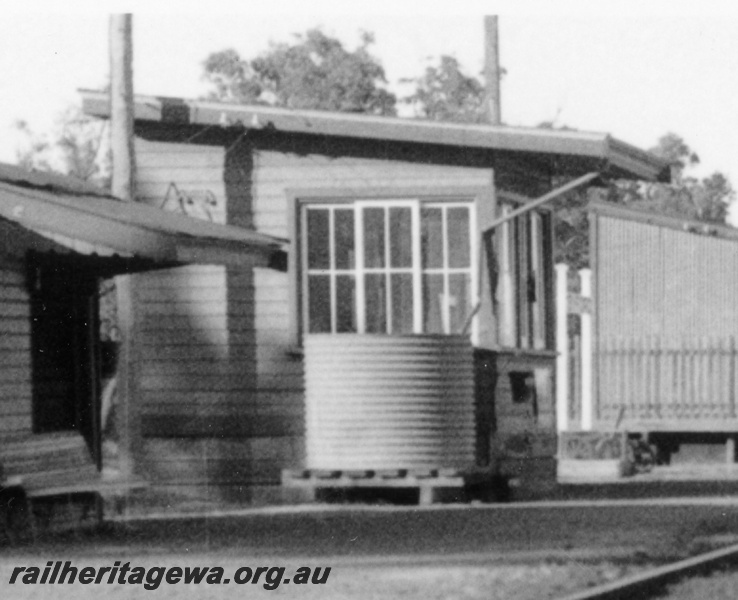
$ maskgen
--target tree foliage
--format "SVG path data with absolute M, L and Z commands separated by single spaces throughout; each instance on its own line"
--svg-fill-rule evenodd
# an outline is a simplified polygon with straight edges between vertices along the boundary
M 729 205 L 736 195 L 726 176 L 719 172 L 700 178 L 690 175 L 689 171 L 699 164 L 699 157 L 679 135 L 668 133 L 661 137 L 651 152 L 667 160 L 671 166 L 671 183 L 651 183 L 632 181 L 613 182 L 600 196 L 603 200 L 666 215 L 725 225 Z M 586 207 L 588 198 L 584 191 L 574 191 L 556 205 L 556 215 L 557 261 L 562 261 L 577 269 L 589 266 L 589 231 Z
M 95 183 L 106 189 L 110 188 L 110 173 L 105 126 L 104 122 L 83 115 L 79 107 L 73 106 L 68 108 L 58 116 L 50 133 L 41 134 L 34 132 L 25 121 L 16 121 L 16 128 L 25 138 L 23 145 L 15 151 L 19 166 L 29 169 L 53 171 Z
M 650 211 L 697 220 L 720 224 L 725 224 L 729 205 L 734 196 L 734 191 L 726 176 L 718 171 L 701 179 L 688 174 L 689 170 L 699 164 L 699 157 L 685 142 L 681 137 L 673 133 L 668 133 L 660 138 L 658 145 L 649 151 L 667 160 L 671 166 L 671 184 L 641 184 L 633 183 L 622 185 L 615 195 L 616 200 Z
M 395 115 L 396 97 L 383 87 L 386 82 L 385 72 L 379 61 L 368 51 L 374 40 L 371 34 L 362 33 L 360 45 L 353 51 L 347 50 L 339 40 L 328 36 L 318 29 L 312 29 L 301 35 L 296 35 L 295 43 L 272 43 L 266 52 L 251 60 L 244 60 L 233 48 L 210 54 L 204 62 L 204 78 L 214 86 L 208 97 L 221 101 L 266 104 L 297 109 L 315 109 L 342 112 L 359 112 L 377 115 Z
M 484 86 L 477 78 L 465 74 L 456 58 L 444 55 L 438 59 L 438 64 L 427 67 L 423 77 L 403 81 L 415 83 L 415 91 L 402 100 L 412 106 L 416 117 L 437 121 L 473 123 L 481 123 L 485 121 L 484 98 Z

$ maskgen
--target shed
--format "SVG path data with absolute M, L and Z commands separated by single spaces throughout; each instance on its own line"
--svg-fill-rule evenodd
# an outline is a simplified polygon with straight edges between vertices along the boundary
M 632 430 L 648 432 L 738 432 L 738 414 L 736 410 L 736 336 L 738 332 L 738 314 L 735 309 L 738 296 L 738 232 L 735 228 L 662 215 L 597 202 L 591 206 L 593 225 L 595 316 L 597 376 L 596 387 L 596 416 L 600 426 L 612 424 L 619 414 L 623 426 Z
M 31 172 L 9 165 L 0 165 L 0 416 L 0 467 L 6 475 L 23 475 L 13 478 L 13 483 L 27 488 L 33 478 L 35 493 L 41 493 L 38 488 L 58 489 L 80 477 L 89 464 L 93 472 L 101 467 L 99 296 L 99 281 L 103 278 L 194 264 L 226 264 L 261 269 L 284 262 L 283 240 L 243 228 L 212 224 L 145 205 L 121 201 L 84 182 L 47 173 Z M 79 458 L 83 463 L 61 464 L 59 455 L 66 452 Z
M 596 172 L 608 177 L 653 180 L 668 177 L 667 165 L 655 157 L 605 134 L 448 123 L 139 96 L 134 100 L 138 197 L 142 202 L 289 239 L 293 245 L 286 272 L 228 268 L 182 269 L 136 276 L 134 286 L 135 307 L 130 398 L 140 416 L 139 466 L 163 489 L 197 498 L 257 503 L 295 500 L 280 484 L 282 471 L 316 466 L 376 472 L 378 465 L 400 472 L 431 463 L 443 468 L 446 460 L 534 483 L 554 480 L 555 426 L 553 396 L 554 347 L 552 277 L 552 214 L 545 206 L 514 217 L 513 211 L 554 188 L 554 181 Z M 452 338 L 466 342 L 472 367 L 445 372 L 463 373 L 470 396 L 459 395 L 465 424 L 453 438 L 452 397 L 407 395 L 382 396 L 370 382 L 387 383 L 391 366 L 397 363 L 403 384 L 430 376 L 407 366 L 422 363 L 420 351 L 439 356 L 446 350 L 429 348 Z M 385 359 L 355 377 L 330 378 L 339 358 L 349 360 L 349 350 Z M 83 91 L 84 111 L 93 116 L 109 118 L 108 96 L 101 92 Z M 314 406 L 325 409 L 317 426 L 309 409 L 312 381 L 320 381 Z M 325 451 L 326 437 L 305 441 L 317 430 L 337 435 L 334 449 Z M 337 361 L 312 361 L 311 347 Z M 453 439 L 461 440 L 449 452 L 438 451 Z M 378 396 L 386 400 L 373 411 L 368 407 Z M 488 231 L 505 214 L 513 218 Z M 394 444 L 404 452 L 384 452 Z

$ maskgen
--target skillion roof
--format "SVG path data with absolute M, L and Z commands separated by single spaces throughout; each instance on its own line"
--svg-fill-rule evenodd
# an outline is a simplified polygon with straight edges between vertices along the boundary
M 41 252 L 74 253 L 108 260 L 118 272 L 191 263 L 280 267 L 286 263 L 282 249 L 285 241 L 247 229 L 208 222 L 139 203 L 120 200 L 89 184 L 75 179 L 42 172 L 31 172 L 9 165 L 0 164 L 0 229 L 4 230 L 2 237 L 6 251 L 18 251 L 13 245 L 22 245 L 23 249 Z
M 582 169 L 595 170 L 616 178 L 669 181 L 669 165 L 654 155 L 603 133 L 487 125 L 447 123 L 423 120 L 372 116 L 362 114 L 301 110 L 164 97 L 136 96 L 134 115 L 135 120 L 177 124 L 229 127 L 370 140 L 384 140 L 400 142 L 486 149 L 502 153 L 521 153 L 578 158 L 583 162 Z M 109 95 L 105 92 L 81 90 L 84 111 L 90 115 L 106 118 L 110 116 Z

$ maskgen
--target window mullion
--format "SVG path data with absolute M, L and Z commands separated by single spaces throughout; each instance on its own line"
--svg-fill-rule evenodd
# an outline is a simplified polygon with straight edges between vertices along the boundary
M 309 286 L 308 263 L 308 250 L 309 246 L 307 220 L 308 218 L 308 210 L 307 206 L 303 206 L 301 211 L 300 220 L 300 231 L 303 251 L 301 256 L 302 294 L 301 304 L 302 312 L 302 321 L 300 330 L 305 332 L 309 331 Z
M 449 266 L 448 232 L 447 213 L 447 206 L 443 206 L 441 211 L 442 219 L 441 233 L 443 250 L 442 252 L 443 266 L 443 291 L 442 322 L 445 335 L 450 334 L 450 312 L 449 279 L 449 274 L 448 270 Z
M 421 240 L 420 201 L 414 201 L 412 208 L 411 228 L 412 230 L 412 252 L 413 256 L 412 261 L 413 285 L 413 332 L 419 334 L 423 332 L 423 319 L 422 286 Z
M 366 330 L 365 307 L 365 296 L 364 257 L 363 215 L 363 211 L 360 205 L 354 205 L 355 249 L 356 287 L 356 305 L 357 333 L 364 334 Z
M 331 304 L 330 308 L 331 312 L 331 333 L 337 333 L 337 304 L 338 300 L 337 295 L 335 256 L 335 208 L 331 207 L 328 211 L 329 219 L 329 279 Z
M 390 226 L 389 222 L 390 218 L 390 213 L 389 206 L 384 206 L 384 225 L 385 233 L 384 237 L 385 245 L 384 251 L 385 255 L 384 265 L 385 287 L 385 304 L 386 326 L 386 333 L 391 334 L 393 331 L 393 314 L 391 286 L 392 285 L 391 270 L 391 253 Z

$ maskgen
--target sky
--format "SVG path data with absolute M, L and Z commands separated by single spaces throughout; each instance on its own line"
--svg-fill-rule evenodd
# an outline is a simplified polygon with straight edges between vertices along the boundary
M 23 141 L 13 124 L 22 119 L 40 134 L 52 128 L 55 117 L 71 104 L 79 103 L 78 88 L 101 88 L 108 75 L 107 34 L 109 10 L 134 12 L 134 91 L 139 94 L 196 98 L 209 90 L 202 78 L 202 62 L 210 52 L 232 47 L 248 59 L 266 50 L 270 42 L 290 41 L 292 35 L 316 26 L 341 39 L 351 49 L 359 44 L 361 30 L 375 34 L 373 53 L 384 64 L 390 89 L 403 93 L 400 79 L 419 76 L 432 60 L 444 54 L 455 56 L 469 74 L 481 75 L 483 64 L 483 14 L 499 14 L 500 62 L 506 73 L 501 86 L 503 123 L 515 126 L 534 126 L 545 120 L 582 130 L 605 132 L 647 150 L 666 132 L 679 133 L 702 160 L 694 174 L 702 176 L 720 170 L 738 187 L 738 13 L 721 2 L 664 3 L 652 0 L 643 8 L 629 2 L 515 2 L 428 2 L 373 0 L 370 13 L 365 3 L 315 1 L 299 4 L 286 1 L 224 3 L 213 0 L 211 12 L 203 12 L 202 3 L 158 2 L 158 12 L 144 9 L 144 5 L 82 2 L 65 4 L 66 12 L 53 12 L 53 5 L 30 2 L 24 12 L 7 12 L 0 21 L 0 161 L 15 162 L 15 149 Z

